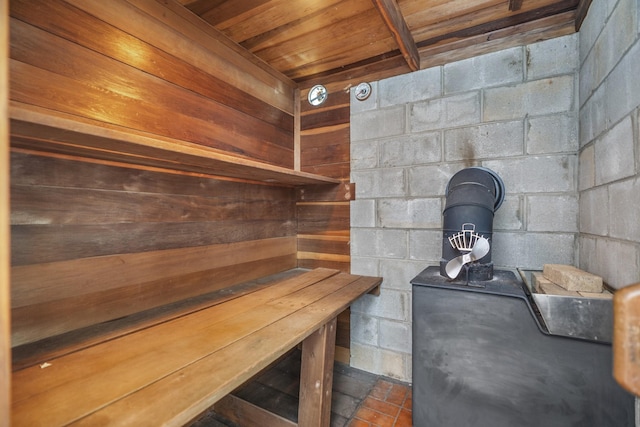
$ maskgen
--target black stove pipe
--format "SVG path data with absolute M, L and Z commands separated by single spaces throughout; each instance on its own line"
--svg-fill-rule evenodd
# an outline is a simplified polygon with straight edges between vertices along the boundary
M 448 239 L 457 234 L 472 231 L 489 240 L 490 245 L 492 245 L 492 237 L 494 213 L 503 202 L 505 193 L 504 184 L 499 176 L 491 170 L 483 167 L 470 167 L 457 172 L 449 181 L 446 191 L 446 201 L 443 218 L 442 258 L 440 262 L 440 275 L 448 277 L 445 271 L 446 264 L 452 259 L 466 253 L 453 247 Z M 493 264 L 491 260 L 491 249 L 488 254 L 476 262 L 462 269 L 459 276 L 466 277 L 468 281 L 484 281 L 493 279 Z

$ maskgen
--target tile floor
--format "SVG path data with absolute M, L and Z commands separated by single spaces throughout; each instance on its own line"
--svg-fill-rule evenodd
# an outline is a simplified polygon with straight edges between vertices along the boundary
M 345 364 L 336 363 L 334 369 L 331 423 L 331 427 L 407 427 L 412 425 L 411 398 L 411 385 L 355 369 Z M 237 396 L 277 414 L 297 423 L 297 414 L 299 383 L 300 351 L 294 351 L 248 384 L 235 392 Z M 210 410 L 194 423 L 191 427 L 239 427 Z
M 379 379 L 369 394 L 364 400 L 350 421 L 347 427 L 412 427 L 412 390 L 410 385 L 390 381 L 385 379 Z

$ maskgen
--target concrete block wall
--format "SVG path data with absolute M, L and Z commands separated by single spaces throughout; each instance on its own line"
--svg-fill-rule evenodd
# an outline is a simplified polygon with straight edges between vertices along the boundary
M 366 296 L 352 306 L 352 364 L 356 367 L 407 381 L 411 381 L 411 278 L 430 265 L 437 265 L 441 257 L 442 213 L 446 185 L 455 172 L 468 166 L 485 166 L 497 172 L 505 182 L 507 196 L 494 221 L 493 262 L 500 267 L 541 268 L 544 263 L 576 263 L 579 220 L 578 215 L 578 34 L 530 45 L 513 48 L 372 83 L 372 96 L 365 101 L 351 100 L 351 178 L 356 184 L 356 199 L 351 206 L 351 260 L 353 273 L 384 276 L 380 297 Z
M 638 128 L 640 121 L 640 16 L 638 0 L 619 0 L 615 1 L 593 1 L 580 31 L 579 50 L 580 72 L 579 94 L 580 106 L 579 112 L 580 134 L 578 189 L 580 197 L 579 218 L 579 267 L 603 277 L 605 282 L 617 289 L 640 281 L 640 133 Z

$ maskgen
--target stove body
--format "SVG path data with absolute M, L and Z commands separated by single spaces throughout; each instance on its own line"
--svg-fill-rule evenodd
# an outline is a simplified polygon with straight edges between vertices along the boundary
M 632 427 L 634 423 L 634 399 L 613 380 L 611 347 L 609 343 L 550 334 L 522 280 L 511 271 L 495 270 L 491 280 L 478 282 L 448 279 L 442 276 L 438 267 L 429 267 L 412 280 L 413 296 L 413 426 L 418 427 L 514 427 L 590 427 Z

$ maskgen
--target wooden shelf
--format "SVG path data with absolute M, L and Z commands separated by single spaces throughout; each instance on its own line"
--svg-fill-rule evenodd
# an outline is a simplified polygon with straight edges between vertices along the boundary
M 20 103 L 12 102 L 10 106 L 10 122 L 11 147 L 67 155 L 72 155 L 144 166 L 270 183 L 295 186 L 317 184 L 337 184 L 341 182 L 336 179 L 289 169 L 235 156 L 204 146 L 86 119 Z

